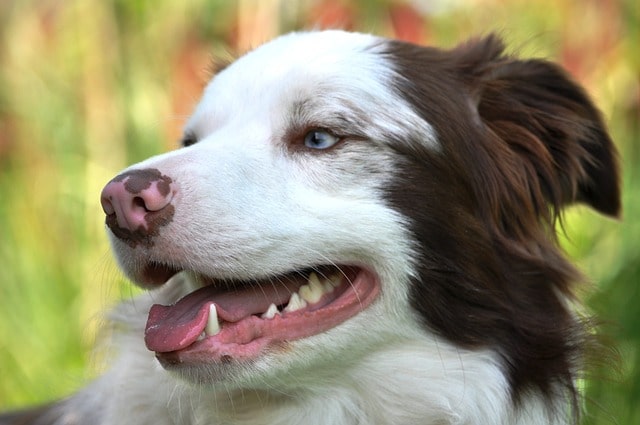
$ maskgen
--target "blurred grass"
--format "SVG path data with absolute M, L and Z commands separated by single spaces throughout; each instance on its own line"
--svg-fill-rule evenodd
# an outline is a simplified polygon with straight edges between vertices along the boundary
M 98 198 L 102 185 L 125 165 L 173 147 L 183 122 L 197 100 L 211 55 L 243 50 L 284 31 L 314 27 L 340 27 L 447 46 L 472 35 L 497 30 L 508 40 L 511 48 L 525 55 L 547 56 L 561 62 L 590 90 L 606 116 L 624 163 L 624 222 L 608 221 L 580 207 L 567 214 L 567 249 L 596 284 L 587 302 L 610 323 L 606 330 L 617 342 L 623 358 L 620 374 L 609 368 L 598 371 L 598 378 L 586 383 L 589 413 L 586 424 L 640 424 L 640 284 L 640 187 L 639 108 L 640 62 L 638 8 L 635 1 L 512 0 L 403 1 L 377 0 L 373 1 L 195 0 L 181 3 L 168 0 L 78 0 L 62 2 L 54 0 L 6 0 L 0 3 L 0 408 L 17 407 L 66 395 L 98 373 L 101 367 L 91 351 L 103 313 L 116 299 L 130 296 L 134 290 L 120 275 L 108 250 Z

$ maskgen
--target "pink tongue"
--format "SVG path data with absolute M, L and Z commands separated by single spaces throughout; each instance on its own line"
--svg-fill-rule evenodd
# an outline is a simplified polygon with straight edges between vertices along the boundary
M 195 342 L 205 328 L 208 319 L 210 303 L 216 303 L 219 321 L 236 322 L 251 315 L 265 312 L 271 303 L 278 305 L 286 303 L 292 293 L 297 291 L 304 282 L 288 281 L 258 285 L 226 292 L 222 292 L 213 285 L 206 286 L 189 294 L 171 306 L 153 305 L 149 313 L 145 331 L 145 342 L 148 349 L 157 352 L 168 352 L 175 351 L 185 348 Z

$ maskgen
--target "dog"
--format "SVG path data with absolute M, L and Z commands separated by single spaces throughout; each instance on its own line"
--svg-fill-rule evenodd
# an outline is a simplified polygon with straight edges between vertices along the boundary
M 579 307 L 574 290 L 584 279 L 559 248 L 555 228 L 565 207 L 580 202 L 607 216 L 617 217 L 621 209 L 618 156 L 599 111 L 579 85 L 556 64 L 542 59 L 522 59 L 506 53 L 501 37 L 488 34 L 444 51 L 369 35 L 332 30 L 294 33 L 276 38 L 226 65 L 211 79 L 185 128 L 180 149 L 147 159 L 123 171 L 106 185 L 101 196 L 110 242 L 120 267 L 131 280 L 150 291 L 119 306 L 112 315 L 118 354 L 105 374 L 66 400 L 2 417 L 5 424 L 342 424 L 577 424 L 583 404 L 575 382 L 585 373 L 588 355 L 598 348 L 590 320 Z

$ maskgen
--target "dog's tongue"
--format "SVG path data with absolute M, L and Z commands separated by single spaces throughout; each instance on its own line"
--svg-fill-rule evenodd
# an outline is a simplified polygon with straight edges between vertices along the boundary
M 213 295 L 207 286 L 184 297 L 172 306 L 154 305 L 150 309 L 145 331 L 145 343 L 150 350 L 158 352 L 166 352 L 178 350 L 187 346 L 197 339 L 204 329 L 208 318 L 207 305 Z
M 251 315 L 265 312 L 271 303 L 278 305 L 285 303 L 293 292 L 297 291 L 303 282 L 286 281 L 277 285 L 263 285 L 222 292 L 213 285 L 206 286 L 189 294 L 171 306 L 153 305 L 149 313 L 145 331 L 145 342 L 148 349 L 157 352 L 168 352 L 180 350 L 194 343 L 202 333 L 206 326 L 208 318 L 210 304 L 215 302 L 219 319 L 228 322 L 237 322 Z

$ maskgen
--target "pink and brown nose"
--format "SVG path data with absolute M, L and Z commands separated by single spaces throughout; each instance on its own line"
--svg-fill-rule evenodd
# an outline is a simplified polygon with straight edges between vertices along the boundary
M 115 236 L 134 247 L 140 244 L 147 246 L 153 245 L 153 237 L 157 235 L 161 227 L 166 225 L 172 221 L 175 208 L 172 203 L 176 187 L 171 178 L 162 174 L 158 169 L 142 169 L 128 171 L 119 175 L 110 181 L 104 188 L 101 195 L 101 203 L 106 216 L 106 224 Z

